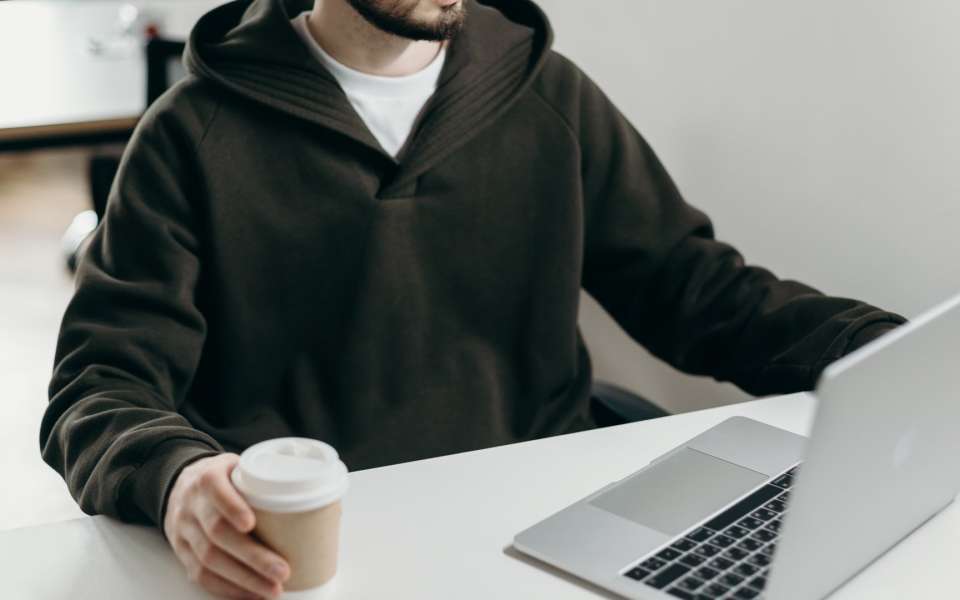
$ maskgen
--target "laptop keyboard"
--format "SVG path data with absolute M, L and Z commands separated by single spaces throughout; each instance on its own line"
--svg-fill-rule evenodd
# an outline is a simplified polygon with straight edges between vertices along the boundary
M 797 465 L 705 523 L 650 554 L 625 571 L 623 575 L 660 590 L 669 595 L 686 600 L 762 598 L 771 560 L 778 537 Z

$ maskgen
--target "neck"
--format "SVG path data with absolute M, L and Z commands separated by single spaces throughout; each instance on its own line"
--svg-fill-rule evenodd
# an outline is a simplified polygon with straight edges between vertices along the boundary
M 441 42 L 408 40 L 385 32 L 375 27 L 368 22 L 350 6 L 347 0 L 315 0 L 315 5 L 308 18 L 309 28 L 313 36 L 325 51 L 341 63 L 351 68 L 368 74 L 382 76 L 405 76 L 418 72 L 430 64 L 441 50 Z

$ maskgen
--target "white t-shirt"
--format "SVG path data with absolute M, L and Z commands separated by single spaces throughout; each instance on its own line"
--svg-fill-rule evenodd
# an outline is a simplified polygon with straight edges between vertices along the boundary
M 409 76 L 391 77 L 369 75 L 348 67 L 337 61 L 323 49 L 310 32 L 307 21 L 309 12 L 304 12 L 290 21 L 312 53 L 331 73 L 341 86 L 351 104 L 383 148 L 395 158 L 410 134 L 414 123 L 424 105 L 434 92 L 445 60 L 445 49 L 441 49 L 437 56 L 427 67 Z

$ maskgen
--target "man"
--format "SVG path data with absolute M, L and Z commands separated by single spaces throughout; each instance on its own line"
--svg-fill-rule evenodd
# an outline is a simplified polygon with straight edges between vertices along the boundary
M 312 11 L 304 0 L 241 0 L 213 10 L 196 25 L 185 56 L 191 75 L 148 110 L 127 149 L 102 222 L 79 269 L 76 293 L 64 317 L 41 437 L 44 460 L 60 472 L 85 511 L 160 525 L 191 577 L 215 594 L 275 596 L 290 568 L 249 536 L 255 517 L 227 481 L 238 451 L 262 439 L 292 435 L 322 439 L 334 445 L 352 470 L 597 427 L 590 403 L 591 365 L 576 324 L 580 288 L 592 293 L 637 341 L 679 369 L 733 382 L 754 395 L 810 389 L 824 366 L 904 321 L 853 299 L 833 298 L 745 263 L 735 249 L 714 239 L 710 220 L 683 199 L 648 145 L 586 75 L 550 49 L 551 32 L 542 12 L 528 0 L 318 0 Z

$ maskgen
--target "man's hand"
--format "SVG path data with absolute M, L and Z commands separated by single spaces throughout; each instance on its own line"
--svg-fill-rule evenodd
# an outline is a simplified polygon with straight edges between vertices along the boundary
M 184 468 L 176 480 L 169 496 L 163 529 L 176 555 L 186 568 L 189 578 L 214 595 L 229 598 L 276 598 L 282 591 L 282 582 L 289 578 L 290 568 L 284 559 L 249 535 L 255 525 L 254 512 L 230 482 L 230 473 L 240 458 L 231 452 L 219 455 L 200 459 Z

